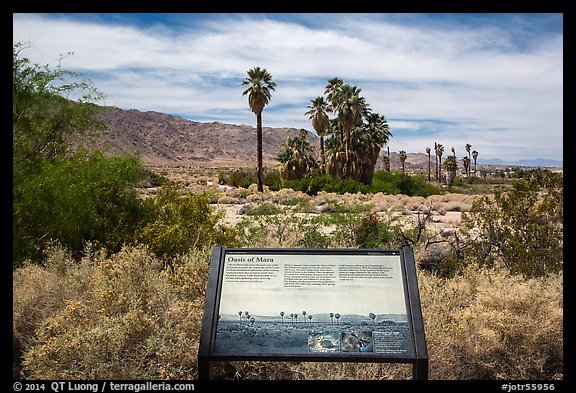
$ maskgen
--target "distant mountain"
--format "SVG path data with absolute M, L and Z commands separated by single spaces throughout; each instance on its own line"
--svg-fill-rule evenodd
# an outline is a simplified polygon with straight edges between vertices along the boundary
M 506 161 L 496 158 L 491 158 L 487 159 L 478 159 L 477 162 L 478 164 L 487 165 L 511 166 L 534 167 L 542 167 L 559 168 L 563 167 L 563 161 L 553 160 L 540 158 L 532 159 L 528 159 L 512 161 Z
M 126 153 L 139 155 L 143 164 L 151 166 L 198 166 L 220 168 L 256 167 L 256 128 L 249 125 L 234 125 L 217 122 L 198 122 L 167 114 L 151 111 L 126 110 L 113 107 L 104 107 L 104 111 L 96 118 L 106 126 L 106 130 L 99 135 L 96 141 L 85 142 L 83 146 L 106 150 L 114 154 Z M 287 138 L 292 138 L 298 135 L 300 130 L 295 128 L 279 128 L 263 127 L 263 162 L 265 167 L 274 168 L 278 163 L 276 158 Z M 480 166 L 492 165 L 540 167 L 562 167 L 562 161 L 536 159 L 507 162 L 497 159 L 479 159 L 476 163 Z M 405 169 L 428 169 L 428 155 L 424 153 L 408 153 L 405 163 Z M 390 152 L 391 170 L 399 170 L 402 166 L 397 152 Z M 319 138 L 309 131 L 306 139 L 319 151 Z M 387 148 L 381 150 L 376 169 L 383 169 L 383 158 L 387 153 Z M 432 154 L 431 163 L 434 169 L 434 158 Z
M 196 122 L 180 117 L 152 111 L 125 110 L 114 107 L 105 107 L 103 113 L 98 114 L 97 119 L 106 126 L 106 130 L 100 134 L 95 142 L 90 142 L 89 147 L 103 149 L 115 154 L 121 153 L 138 154 L 145 165 L 159 166 L 188 165 L 198 165 L 216 167 L 256 167 L 256 128 L 248 125 L 233 125 L 216 122 Z M 287 138 L 298 136 L 299 128 L 277 128 L 263 127 L 263 162 L 265 166 L 273 167 L 278 163 L 276 158 Z M 309 132 L 307 137 L 311 144 L 318 145 L 318 137 Z

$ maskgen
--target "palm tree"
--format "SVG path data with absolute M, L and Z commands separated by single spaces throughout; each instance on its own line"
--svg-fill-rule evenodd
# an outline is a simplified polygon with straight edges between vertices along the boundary
M 363 132 L 362 136 L 365 143 L 365 158 L 366 166 L 362 168 L 361 178 L 360 180 L 365 184 L 371 184 L 374 173 L 374 170 L 382 147 L 388 143 L 389 139 L 392 135 L 387 122 L 384 116 L 374 112 L 366 114 L 366 124 L 363 125 Z
M 468 156 L 464 156 L 466 157 L 463 157 L 463 164 L 465 171 L 465 172 L 469 178 L 469 174 L 470 160 Z
M 320 139 L 320 162 L 322 166 L 322 172 L 324 173 L 326 165 L 324 147 L 324 138 L 328 127 L 329 119 L 327 112 L 331 111 L 331 108 L 328 103 L 324 99 L 324 97 L 320 96 L 311 101 L 312 105 L 308 106 L 308 110 L 304 115 L 308 115 L 312 122 L 312 126 L 317 133 Z
M 369 313 L 369 317 L 373 320 L 373 323 L 375 323 L 376 314 L 372 313 Z
M 469 163 L 471 162 L 471 158 L 470 154 L 472 145 L 468 143 L 465 145 L 465 149 L 468 154 Z
M 313 316 L 312 315 L 308 315 L 308 316 L 309 321 L 310 325 L 313 318 Z
M 292 313 L 290 315 L 291 319 L 291 323 L 293 327 L 294 321 L 294 313 Z
M 329 315 L 331 319 L 331 324 L 333 324 L 333 321 L 334 313 L 330 312 L 332 313 L 329 313 Z
M 239 311 L 238 314 L 239 314 L 240 322 L 241 324 L 242 315 L 242 311 Z
M 263 192 L 263 179 L 262 156 L 262 112 L 264 108 L 269 102 L 271 98 L 271 91 L 275 90 L 276 85 L 272 80 L 272 76 L 265 68 L 255 67 L 247 71 L 247 78 L 242 82 L 242 86 L 249 86 L 242 94 L 243 96 L 248 94 L 248 103 L 250 108 L 257 118 L 257 184 L 259 192 Z
M 444 150 L 444 148 L 442 144 L 437 144 L 436 149 L 436 155 L 437 155 L 439 160 L 438 167 L 438 179 L 440 182 L 441 174 L 442 161 L 442 157 Z
M 405 162 L 407 158 L 407 154 L 404 150 L 400 150 L 402 151 L 399 151 L 399 158 L 401 162 L 402 168 L 402 172 L 404 176 L 405 173 Z
M 300 179 L 317 167 L 317 163 L 308 152 L 312 152 L 314 148 L 307 139 L 308 131 L 301 129 L 298 136 L 287 139 L 283 146 L 284 150 L 279 153 L 277 158 L 280 163 L 279 168 L 280 176 L 283 181 L 289 180 Z
M 453 154 L 453 156 L 456 156 L 455 149 L 453 146 L 451 149 L 451 151 Z
M 383 158 L 383 162 L 385 170 L 389 172 L 390 170 L 390 158 L 388 156 L 384 156 Z
M 297 319 L 299 314 L 298 313 L 294 313 L 295 323 L 297 326 Z
M 305 319 L 306 313 L 306 311 L 303 311 L 302 314 L 304 319 L 304 323 L 306 323 L 306 317 Z
M 283 318 L 285 314 L 282 310 L 280 313 L 282 320 L 282 326 L 283 324 Z
M 368 113 L 368 105 L 363 97 L 360 96 L 361 89 L 356 86 L 348 84 L 346 84 L 341 87 L 341 99 L 334 109 L 338 112 L 338 118 L 342 128 L 345 133 L 345 160 L 346 158 L 345 173 L 346 177 L 350 177 L 351 167 L 351 159 L 350 154 L 353 128 L 361 123 L 362 117 Z
M 338 321 L 340 317 L 340 315 L 341 314 L 337 313 L 333 316 L 336 318 L 337 322 L 338 325 Z
M 477 159 L 478 155 L 478 153 L 475 149 L 473 152 L 472 150 L 472 156 L 474 161 L 475 177 L 477 177 L 476 164 Z
M 452 186 L 455 178 L 457 166 L 457 160 L 455 156 L 448 156 L 444 162 L 444 166 L 448 174 L 447 182 L 449 187 Z
M 438 145 L 436 141 L 435 144 L 434 150 L 435 154 L 435 172 L 436 180 L 439 181 L 438 163 Z
M 329 112 L 334 112 L 336 107 L 342 99 L 342 94 L 341 89 L 344 83 L 344 81 L 338 77 L 334 77 L 328 81 L 328 83 L 325 88 L 324 94 L 327 94 L 327 99 L 330 104 Z M 338 123 L 338 136 L 340 141 L 343 146 L 344 143 L 344 137 L 340 126 Z
M 430 147 L 426 147 L 426 152 L 428 155 L 429 162 L 428 169 L 428 179 L 429 183 L 431 181 L 431 177 L 430 173 L 431 169 L 431 149 Z

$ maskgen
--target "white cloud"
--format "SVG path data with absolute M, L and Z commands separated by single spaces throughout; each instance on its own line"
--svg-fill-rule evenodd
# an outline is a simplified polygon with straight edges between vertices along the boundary
M 378 16 L 333 14 L 300 17 L 301 24 L 287 16 L 284 21 L 238 15 L 200 21 L 196 18 L 186 27 L 174 28 L 157 24 L 149 28 L 32 14 L 14 14 L 13 41 L 30 42 L 32 46 L 26 53 L 34 62 L 55 64 L 59 54 L 74 51 L 76 55 L 64 58 L 63 66 L 87 74 L 107 97 L 106 104 L 122 107 L 182 114 L 189 118 L 206 118 L 238 124 L 254 124 L 254 116 L 249 110 L 240 85 L 248 68 L 260 65 L 270 71 L 278 85 L 264 116 L 265 126 L 281 126 L 312 129 L 304 113 L 310 100 L 322 94 L 328 78 L 336 76 L 359 86 L 374 111 L 384 114 L 389 121 L 394 136 L 390 143 L 405 151 L 423 151 L 425 146 L 441 138 L 443 145 L 472 143 L 482 147 L 488 156 L 514 159 L 538 157 L 562 159 L 563 67 L 563 39 L 561 34 L 539 37 L 520 49 L 516 48 L 517 33 L 499 25 L 467 28 L 460 24 L 447 28 L 445 24 L 412 23 L 404 24 Z M 546 142 L 539 141 L 546 134 Z

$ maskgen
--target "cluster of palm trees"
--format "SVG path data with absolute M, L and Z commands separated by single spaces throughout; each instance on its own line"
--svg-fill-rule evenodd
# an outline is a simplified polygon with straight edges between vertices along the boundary
M 453 185 L 458 165 L 458 161 L 456 157 L 455 147 L 451 148 L 452 155 L 447 157 L 443 166 L 442 163 L 442 156 L 444 152 L 444 145 L 435 142 L 434 150 L 435 154 L 435 173 L 436 181 L 441 181 L 442 167 L 447 171 L 447 179 L 446 183 L 450 186 Z M 464 146 L 469 156 L 465 156 L 462 160 L 466 176 L 470 178 L 470 169 L 471 157 L 474 161 L 474 174 L 477 175 L 476 165 L 478 154 L 476 150 L 471 151 L 472 145 L 468 143 Z M 431 181 L 431 147 L 426 147 L 426 152 L 428 155 L 428 181 Z M 403 169 L 404 172 L 404 165 L 402 165 Z
M 392 135 L 385 117 L 372 111 L 357 86 L 346 83 L 341 79 L 336 77 L 329 80 L 324 92 L 326 99 L 322 96 L 313 99 L 306 113 L 312 121 L 312 125 L 320 138 L 320 154 L 319 165 L 322 172 L 329 173 L 334 179 L 351 178 L 367 184 L 371 183 L 380 150 Z M 258 191 L 263 192 L 262 147 L 262 111 L 271 99 L 271 92 L 275 90 L 276 83 L 272 81 L 272 76 L 265 68 L 255 67 L 247 70 L 247 76 L 241 85 L 247 86 L 242 95 L 248 95 L 248 105 L 257 118 L 257 179 Z M 294 157 L 293 162 L 289 158 L 283 163 L 287 169 L 297 173 L 302 157 Z M 328 118 L 331 113 L 336 116 L 332 119 Z M 289 148 L 288 153 L 298 151 Z
M 305 114 L 310 118 L 313 127 L 320 139 L 320 168 L 334 179 L 350 178 L 366 184 L 371 184 L 377 160 L 381 149 L 388 141 L 392 135 L 387 122 L 384 116 L 372 111 L 357 86 L 346 83 L 340 78 L 335 77 L 329 80 L 325 88 L 324 95 L 311 100 L 311 104 Z M 328 118 L 330 113 L 336 116 L 332 119 Z
M 299 314 L 297 313 L 291 313 L 290 316 L 292 325 L 297 324 Z M 307 312 L 306 311 L 302 311 L 303 321 L 304 324 L 306 324 L 306 316 Z M 309 314 L 308 315 L 307 319 L 309 320 L 309 323 L 311 323 L 313 318 L 313 315 Z M 284 311 L 281 311 L 280 314 L 282 318 L 282 325 L 284 321 L 284 315 L 285 315 Z
M 306 138 L 306 131 L 302 130 L 298 137 L 287 140 L 284 146 L 285 150 L 280 154 L 281 172 L 283 179 L 301 178 L 318 166 L 322 173 L 328 173 L 334 179 L 353 179 L 366 184 L 371 184 L 380 151 L 392 135 L 385 117 L 372 111 L 357 86 L 346 83 L 340 78 L 336 77 L 329 80 L 323 95 L 312 100 L 305 113 L 309 118 L 320 139 L 320 156 L 317 164 L 307 152 L 313 150 Z M 272 81 L 272 76 L 265 68 L 255 67 L 248 70 L 242 85 L 247 86 L 242 95 L 248 95 L 248 105 L 257 118 L 257 181 L 258 191 L 263 192 L 262 143 L 262 111 L 271 100 L 271 91 L 275 91 L 276 83 Z M 454 147 L 452 156 L 448 156 L 442 166 L 443 145 L 435 142 L 434 150 L 435 156 L 435 177 L 438 182 L 441 178 L 443 165 L 448 174 L 447 183 L 452 186 L 458 164 Z M 464 145 L 469 156 L 462 158 L 466 175 L 470 177 L 470 164 L 473 156 L 475 173 L 478 151 L 471 151 L 471 144 Z M 404 164 L 408 154 L 402 149 L 399 153 L 403 175 L 405 171 Z M 429 158 L 428 173 L 428 181 L 431 181 L 431 147 L 425 147 Z M 390 167 L 389 157 L 384 156 L 384 164 L 388 171 Z M 334 118 L 330 119 L 329 114 L 334 114 Z
M 280 176 L 283 181 L 296 179 L 300 179 L 318 167 L 318 162 L 309 154 L 315 149 L 306 138 L 308 133 L 305 129 L 301 129 L 298 136 L 287 139 L 283 146 L 284 150 L 276 157 L 280 161 L 279 168 Z
M 255 318 L 250 315 L 249 311 L 245 311 L 244 313 L 246 321 L 246 323 L 248 323 L 251 325 L 253 325 L 255 321 Z M 242 323 L 242 317 L 243 313 L 242 311 L 238 311 L 240 324 Z

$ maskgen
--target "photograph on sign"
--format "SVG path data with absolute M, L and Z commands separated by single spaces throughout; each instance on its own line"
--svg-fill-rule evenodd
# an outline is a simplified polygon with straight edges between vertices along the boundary
M 343 356 L 358 354 L 380 356 L 412 356 L 413 345 L 409 328 L 400 255 L 368 254 L 300 255 L 226 252 L 225 256 L 214 351 L 219 354 L 273 355 L 333 354 Z

